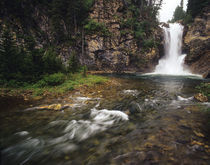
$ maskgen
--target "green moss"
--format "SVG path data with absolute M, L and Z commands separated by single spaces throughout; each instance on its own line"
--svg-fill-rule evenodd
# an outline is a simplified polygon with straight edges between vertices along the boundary
M 92 86 L 97 84 L 101 84 L 109 80 L 108 79 L 108 78 L 102 76 L 92 75 L 86 75 L 88 76 L 84 77 L 83 73 L 71 74 L 66 75 L 59 73 L 51 75 L 47 76 L 46 76 L 41 80 L 35 84 L 26 84 L 25 86 L 19 87 L 1 88 L 1 92 L 5 90 L 10 92 L 6 94 L 14 94 L 23 93 L 27 91 L 31 91 L 33 96 L 41 96 L 45 93 L 54 94 L 63 94 L 67 92 L 81 87 L 85 85 L 86 86 Z

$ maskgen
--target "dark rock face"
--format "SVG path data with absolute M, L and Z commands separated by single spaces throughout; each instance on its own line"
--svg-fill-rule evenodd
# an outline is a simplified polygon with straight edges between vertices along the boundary
M 123 12 L 124 5 L 122 0 L 108 1 L 104 4 L 103 0 L 98 0 L 93 7 L 92 11 L 90 14 L 90 18 L 99 23 L 104 23 L 108 29 L 111 34 L 110 36 L 101 36 L 96 34 L 92 35 L 86 35 L 85 38 L 86 47 L 85 48 L 85 55 L 83 63 L 88 66 L 90 70 L 115 71 L 115 72 L 128 71 L 132 71 L 149 72 L 153 70 L 158 63 L 158 61 L 163 53 L 163 33 L 161 28 L 157 28 L 154 34 L 153 34 L 156 41 L 160 42 L 162 45 L 156 48 L 151 48 L 143 53 L 142 53 L 141 49 L 141 45 L 137 47 L 137 43 L 132 33 L 128 31 L 126 34 L 122 34 L 121 20 L 124 19 L 125 15 Z
M 187 54 L 187 58 L 186 56 L 185 62 L 190 68 L 194 73 L 205 75 L 207 78 L 210 72 L 210 7 L 206 7 L 200 15 L 196 17 L 193 24 L 192 25 L 185 28 L 184 37 L 184 52 L 188 53 Z
M 78 60 L 82 65 L 86 65 L 90 70 L 103 71 L 108 71 L 121 72 L 126 71 L 151 72 L 155 67 L 158 63 L 159 60 L 164 53 L 164 46 L 163 32 L 160 27 L 153 29 L 152 36 L 155 42 L 156 46 L 147 50 L 143 50 L 143 45 L 137 42 L 132 32 L 127 29 L 122 29 L 121 21 L 126 19 L 125 12 L 126 1 L 118 0 L 104 1 L 106 0 L 97 0 L 89 13 L 89 17 L 96 22 L 105 24 L 111 35 L 106 36 L 95 34 L 88 35 L 85 31 L 83 37 L 79 36 L 82 34 L 82 28 L 79 28 L 77 34 L 73 37 L 77 38 L 70 45 L 70 42 L 62 43 L 56 41 L 55 36 L 56 33 L 52 25 L 52 19 L 46 11 L 45 7 L 39 6 L 34 7 L 34 11 L 32 11 L 33 21 L 36 27 L 29 27 L 28 31 L 35 41 L 35 48 L 39 49 L 44 48 L 50 43 L 55 48 L 57 53 L 61 58 L 62 61 L 67 67 L 70 56 L 74 53 L 77 55 Z M 14 21 L 14 33 L 24 34 L 24 30 L 21 25 L 18 21 Z M 17 39 L 17 45 L 25 45 L 24 39 Z M 65 24 L 61 21 L 63 28 L 64 35 L 68 35 Z M 122 34 L 122 33 L 123 30 L 127 32 Z M 0 25 L 3 20 L 0 19 Z M 82 38 L 84 38 L 84 42 L 83 44 Z

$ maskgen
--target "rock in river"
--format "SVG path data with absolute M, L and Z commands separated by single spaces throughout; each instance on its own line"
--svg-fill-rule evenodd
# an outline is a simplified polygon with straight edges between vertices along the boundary
M 67 108 L 71 107 L 71 104 L 67 104 L 62 106 L 61 104 L 50 104 L 52 105 L 48 105 L 42 106 L 34 107 L 26 109 L 26 111 L 33 110 L 51 110 L 58 111 L 63 110 Z
M 208 98 L 204 95 L 200 93 L 199 93 L 195 95 L 194 98 L 199 101 L 202 102 L 207 102 L 208 100 Z

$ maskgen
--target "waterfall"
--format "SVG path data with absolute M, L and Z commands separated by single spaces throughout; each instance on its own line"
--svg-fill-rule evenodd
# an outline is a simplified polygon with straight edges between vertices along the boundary
M 181 54 L 182 50 L 182 42 L 183 30 L 183 26 L 177 23 L 173 23 L 175 24 L 169 24 L 169 28 L 163 27 L 164 33 L 164 39 L 165 43 L 164 44 L 165 54 L 163 58 L 159 60 L 159 64 L 157 65 L 154 73 L 152 74 L 157 74 L 176 75 L 191 75 L 191 74 L 186 68 L 184 65 L 185 54 Z

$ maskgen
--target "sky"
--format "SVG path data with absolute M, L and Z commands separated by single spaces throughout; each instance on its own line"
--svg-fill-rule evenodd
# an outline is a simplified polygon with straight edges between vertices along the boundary
M 161 8 L 159 16 L 160 22 L 166 22 L 172 18 L 176 7 L 180 4 L 181 0 L 163 0 L 162 10 Z M 186 10 L 187 6 L 187 4 L 188 0 L 184 0 L 184 10 Z

